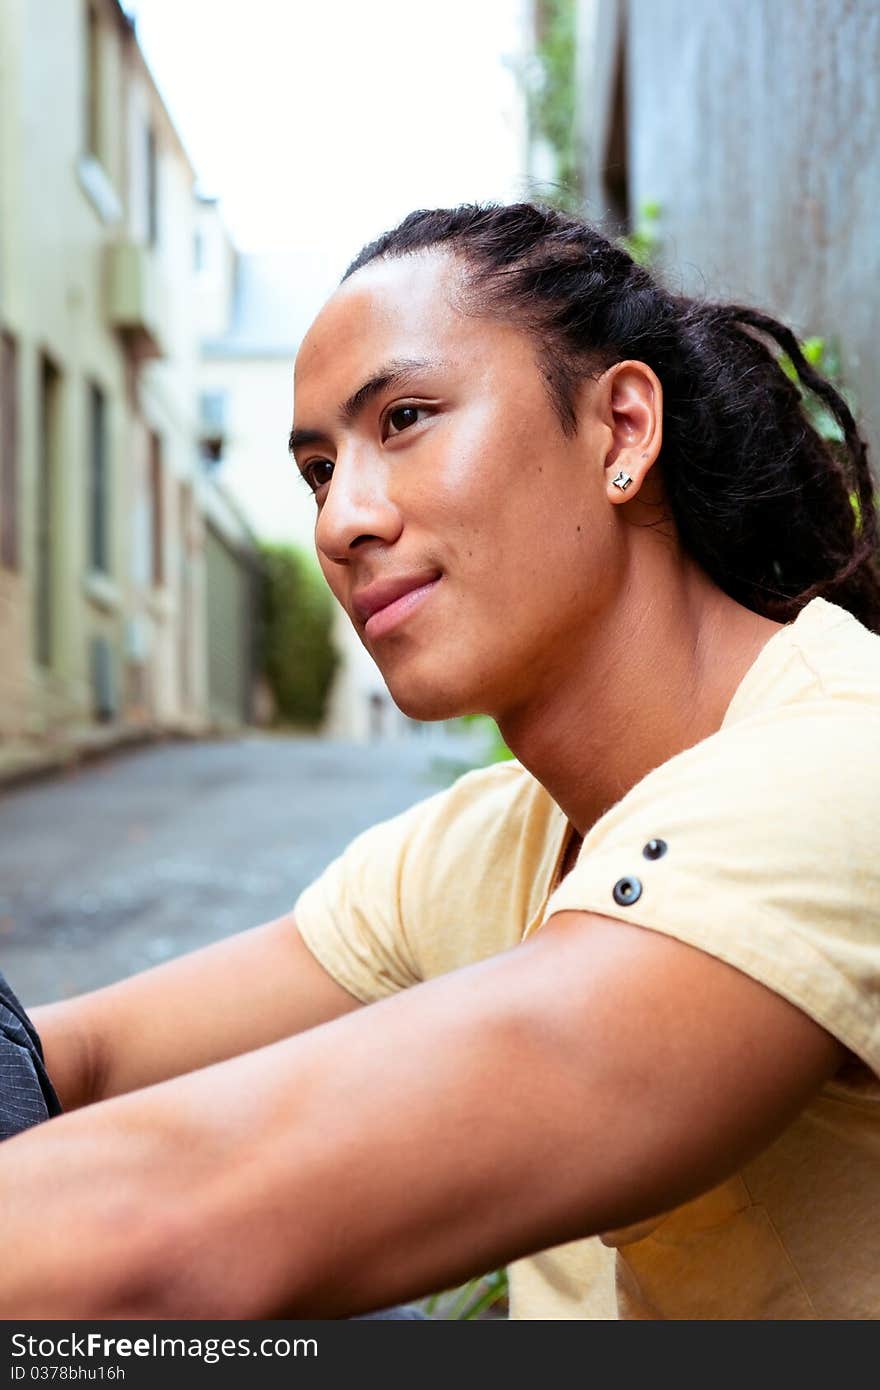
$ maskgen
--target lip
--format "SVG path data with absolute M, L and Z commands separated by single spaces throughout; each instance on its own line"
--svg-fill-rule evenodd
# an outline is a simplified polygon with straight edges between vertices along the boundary
M 365 635 L 374 637 L 396 625 L 401 620 L 429 594 L 440 578 L 440 572 L 431 570 L 379 581 L 355 593 L 352 599 L 352 607 L 357 617 L 364 626 Z

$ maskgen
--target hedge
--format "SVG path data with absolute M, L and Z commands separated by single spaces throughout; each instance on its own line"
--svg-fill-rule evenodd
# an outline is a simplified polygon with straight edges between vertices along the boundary
M 312 728 L 322 722 L 330 688 L 339 657 L 332 639 L 333 600 L 311 557 L 292 545 L 264 544 L 261 549 L 264 570 L 263 601 L 263 644 L 265 672 L 275 700 L 277 721 Z

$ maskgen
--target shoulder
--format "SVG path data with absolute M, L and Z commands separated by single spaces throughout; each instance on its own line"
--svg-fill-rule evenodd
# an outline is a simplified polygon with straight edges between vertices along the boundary
M 549 901 L 547 915 L 569 909 L 596 912 L 660 931 L 737 966 L 802 1008 L 879 1071 L 877 999 L 880 962 L 880 857 L 875 850 L 880 801 L 880 640 L 828 604 L 817 632 L 791 630 L 752 674 L 751 689 L 742 688 L 721 730 L 652 771 L 597 823 L 585 839 L 577 865 Z
M 649 839 L 662 838 L 677 851 L 697 882 L 715 882 L 726 873 L 732 885 L 754 883 L 758 873 L 779 883 L 799 880 L 800 888 L 843 876 L 849 865 L 874 878 L 880 870 L 880 856 L 876 856 L 876 827 L 880 818 L 880 685 L 875 693 L 854 687 L 830 692 L 817 682 L 809 696 L 758 708 L 652 771 L 597 823 L 584 842 L 582 855 L 599 853 L 625 842 L 640 852 Z M 880 880 L 876 907 L 880 911 Z
M 719 731 L 654 770 L 597 825 L 597 841 L 613 831 L 615 826 L 644 811 L 652 825 L 658 814 L 688 831 L 691 841 L 715 845 L 715 856 L 723 859 L 722 828 L 727 843 L 772 861 L 778 851 L 789 865 L 796 862 L 790 842 L 795 836 L 803 849 L 849 845 L 870 853 L 865 837 L 880 812 L 880 639 L 837 606 L 815 599 L 796 620 L 771 639 L 735 695 Z
M 866 697 L 880 702 L 880 635 L 868 629 L 847 611 L 822 599 L 815 599 L 807 606 L 790 629 L 793 643 L 822 685 L 826 694 L 842 693 L 854 689 Z
M 880 636 L 867 629 L 847 611 L 822 599 L 815 599 L 802 610 L 795 621 L 782 629 L 767 645 L 735 694 L 724 722 L 724 727 L 823 698 L 859 705 L 865 711 L 880 710 Z

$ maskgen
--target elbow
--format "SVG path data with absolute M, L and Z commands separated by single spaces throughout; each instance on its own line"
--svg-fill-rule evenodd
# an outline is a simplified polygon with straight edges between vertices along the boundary
M 121 1202 L 111 1216 L 107 1212 L 93 1235 L 92 1244 L 79 1266 L 70 1297 L 61 1295 L 54 1310 L 41 1316 L 93 1317 L 111 1320 L 134 1319 L 223 1319 L 245 1316 L 239 1307 L 231 1306 L 228 1263 L 214 1257 L 206 1231 L 199 1232 L 183 1201 L 164 1202 L 147 1189 L 136 1209 L 130 1203 L 123 1218 Z
M 173 1255 L 176 1245 L 174 1234 L 176 1224 L 172 1215 L 160 1213 L 149 1203 L 137 1213 L 130 1212 L 125 1236 L 113 1230 L 101 1232 L 97 1238 L 93 1257 L 87 1260 L 83 1291 L 85 1304 L 78 1315 L 110 1319 L 158 1318 L 184 1315 L 169 1307 L 176 1285 Z
M 125 1210 L 127 1204 L 116 1197 L 102 1202 L 97 1209 L 59 1212 L 51 1219 L 50 1231 L 35 1242 L 32 1224 L 9 1233 L 16 1258 L 7 1260 L 0 1279 L 0 1318 L 40 1320 L 97 1318 L 116 1319 L 162 1316 L 167 1303 L 166 1255 L 171 1227 L 143 1214 Z

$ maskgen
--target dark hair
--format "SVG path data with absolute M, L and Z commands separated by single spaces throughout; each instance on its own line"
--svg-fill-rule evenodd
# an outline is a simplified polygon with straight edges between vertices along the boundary
M 766 314 L 740 305 L 704 302 L 667 291 L 623 250 L 585 222 L 540 204 L 522 203 L 417 211 L 361 251 L 342 279 L 373 261 L 431 249 L 447 250 L 462 260 L 471 307 L 519 323 L 534 336 L 550 395 L 565 432 L 576 432 L 575 396 L 581 380 L 627 358 L 642 360 L 656 372 L 664 391 L 663 442 L 660 458 L 666 494 L 681 543 L 723 590 L 752 610 L 784 622 L 790 620 L 813 597 L 822 596 L 847 609 L 869 627 L 880 632 L 880 571 L 878 567 L 878 524 L 866 447 L 844 398 L 806 360 L 792 331 Z M 841 442 L 822 439 L 804 413 L 802 387 L 818 396 L 839 426 Z M 788 356 L 801 386 L 788 377 L 767 340 Z

